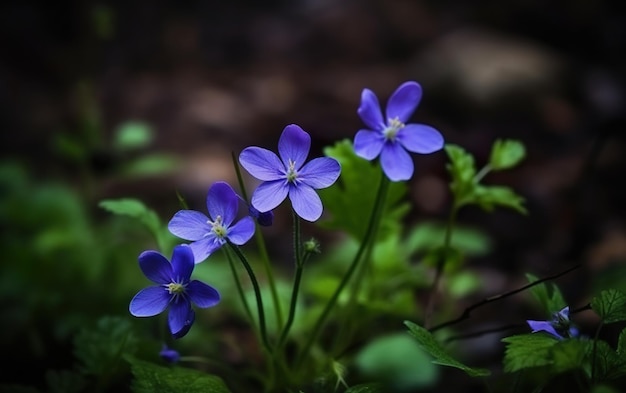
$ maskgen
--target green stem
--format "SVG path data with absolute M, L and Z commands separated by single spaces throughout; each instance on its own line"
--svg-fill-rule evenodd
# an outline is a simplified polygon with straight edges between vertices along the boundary
M 252 313 L 244 292 L 242 285 L 237 273 L 232 256 L 228 248 L 223 248 L 224 252 L 228 260 L 231 271 L 233 275 L 238 292 L 245 311 L 250 323 L 254 326 L 255 325 L 255 321 L 252 315 Z
M 282 332 L 278 343 L 277 348 L 280 348 L 284 344 L 290 330 L 295 319 L 296 310 L 300 284 L 305 264 L 311 254 L 310 252 L 305 252 L 304 257 L 303 255 L 302 260 L 296 267 L 294 278 L 294 283 L 292 291 L 290 306 L 288 317 L 286 324 Z
M 600 330 L 601 330 L 603 326 L 603 322 L 601 321 L 597 328 L 594 336 L 592 354 L 591 380 L 592 387 L 595 383 L 596 373 L 596 367 L 597 347 L 597 343 L 599 336 Z
M 255 238 L 257 245 L 265 271 L 271 293 L 272 299 L 276 312 L 277 326 L 283 326 L 283 318 L 282 309 L 271 265 L 264 238 L 260 229 L 260 225 L 255 222 Z M 231 152 L 231 156 L 233 164 L 242 196 L 247 203 L 251 203 L 248 198 L 240 168 L 234 152 Z
M 487 164 L 474 176 L 474 180 L 475 184 L 478 184 L 492 169 L 492 167 L 488 164 Z
M 319 334 L 326 320 L 337 301 L 340 295 L 358 266 L 364 252 L 367 248 L 370 242 L 374 240 L 375 234 L 378 228 L 384 205 L 384 204 L 390 181 L 384 174 L 381 174 L 381 180 L 375 202 L 365 235 L 357 252 L 349 267 L 335 291 L 323 310 L 297 359 L 296 366 L 299 366 L 305 356 L 308 352 Z
M 435 299 L 443 273 L 450 249 L 453 229 L 455 224 L 458 207 L 457 203 L 455 202 L 451 210 L 446 228 L 443 247 L 443 254 L 439 259 L 437 264 L 435 276 L 433 284 L 431 288 L 426 308 L 424 320 L 424 328 L 429 329 L 432 316 L 434 309 Z
M 237 246 L 229 241 L 228 244 L 233 251 L 238 257 L 240 259 L 246 270 L 252 283 L 255 294 L 257 305 L 261 338 L 264 345 L 268 353 L 272 354 L 272 349 L 268 339 L 263 303 L 260 288 L 254 272 L 246 258 Z

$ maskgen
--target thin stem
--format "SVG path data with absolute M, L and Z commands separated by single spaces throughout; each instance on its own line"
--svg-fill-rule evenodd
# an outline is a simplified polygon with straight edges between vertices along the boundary
M 479 302 L 467 307 L 459 317 L 437 325 L 429 329 L 430 333 L 436 331 L 448 326 L 456 324 L 470 318 L 471 312 L 476 309 L 490 303 L 509 297 L 546 281 L 553 280 L 571 272 L 581 267 L 583 265 L 577 264 L 561 272 L 554 275 L 548 276 L 511 291 L 486 298 Z
M 432 285 L 427 303 L 425 314 L 424 323 L 425 328 L 428 329 L 430 325 L 431 320 L 434 309 L 436 295 L 439 289 L 439 284 L 441 280 L 450 249 L 453 229 L 455 224 L 457 212 L 459 208 L 455 200 L 455 202 L 448 218 L 444 240 L 443 249 L 443 255 L 439 258 L 436 269 L 435 277 Z
M 255 294 L 257 305 L 261 338 L 266 349 L 270 353 L 272 353 L 272 349 L 267 336 L 267 332 L 264 309 L 263 304 L 262 297 L 259 285 L 255 275 L 249 263 L 246 258 L 243 254 L 238 247 L 229 241 L 228 244 L 233 251 L 238 257 L 240 259 L 246 270 L 252 283 Z
M 224 252 L 228 260 L 231 271 L 233 275 L 236 286 L 242 303 L 245 311 L 250 323 L 254 326 L 255 325 L 255 321 L 252 315 L 252 313 L 244 292 L 241 282 L 237 273 L 231 253 L 227 248 L 223 248 Z
M 364 252 L 367 248 L 370 242 L 374 240 L 383 210 L 384 204 L 390 181 L 384 174 L 381 174 L 381 180 L 375 202 L 363 240 L 355 256 L 337 288 L 323 310 L 298 357 L 296 364 L 298 366 L 302 362 L 304 357 L 308 352 L 319 334 L 331 311 L 335 305 L 340 295 L 358 266 Z
M 306 262 L 311 254 L 310 252 L 305 252 L 301 262 L 296 266 L 294 277 L 294 283 L 292 291 L 290 306 L 288 317 L 286 324 L 282 332 L 278 343 L 277 348 L 280 348 L 285 343 L 286 339 L 295 319 L 297 305 L 297 301 L 299 293 L 299 289 L 304 268 Z
M 474 181 L 475 183 L 479 183 L 492 169 L 492 167 L 488 164 L 486 164 L 474 177 Z
M 603 322 L 601 321 L 598 326 L 595 333 L 593 343 L 592 355 L 591 376 L 591 383 L 592 387 L 595 383 L 596 373 L 596 363 L 597 347 L 597 343 L 599 336 L 600 330 L 601 330 L 603 326 Z
M 264 238 L 259 224 L 255 222 L 255 238 L 260 255 L 265 271 L 272 298 L 273 304 L 276 311 L 277 326 L 283 326 L 283 318 L 282 309 L 271 265 Z M 231 157 L 236 174 L 238 182 L 243 198 L 247 203 L 251 203 L 247 195 L 239 164 L 233 151 L 231 153 Z

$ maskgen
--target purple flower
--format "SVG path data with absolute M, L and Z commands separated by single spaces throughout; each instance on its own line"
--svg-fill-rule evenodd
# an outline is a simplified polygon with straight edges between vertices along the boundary
M 561 311 L 554 313 L 551 321 L 544 321 L 526 320 L 532 330 L 532 333 L 542 331 L 546 332 L 559 339 L 563 339 L 567 337 L 574 337 L 578 336 L 578 330 L 576 327 L 572 326 L 569 317 L 569 307 L 565 307 Z
M 309 134 L 293 123 L 287 126 L 281 134 L 278 145 L 279 156 L 269 150 L 258 147 L 249 147 L 243 150 L 239 158 L 241 164 L 250 174 L 263 182 L 253 193 L 251 202 L 254 208 L 261 212 L 267 212 L 277 207 L 288 195 L 294 210 L 302 219 L 312 222 L 316 221 L 321 215 L 323 210 L 322 201 L 314 190 L 328 187 L 336 181 L 341 171 L 340 165 L 335 159 L 326 157 L 316 158 L 304 165 L 310 149 L 311 141 Z
M 145 276 L 158 285 L 145 288 L 138 292 L 130 302 L 129 310 L 132 315 L 138 317 L 150 317 L 159 314 L 169 307 L 168 324 L 172 335 L 176 338 L 184 336 L 189 330 L 195 319 L 195 314 L 192 308 L 192 303 L 201 308 L 207 308 L 216 305 L 220 300 L 220 294 L 212 287 L 197 280 L 189 281 L 194 268 L 194 258 L 191 248 L 187 245 L 179 245 L 174 248 L 171 263 L 161 254 L 155 251 L 144 251 L 138 258 L 140 267 Z
M 169 363 L 176 363 L 180 360 L 180 356 L 179 352 L 175 350 L 170 348 L 166 345 L 163 345 L 162 349 L 159 353 L 159 356 L 164 360 Z
M 415 153 L 428 154 L 440 150 L 444 144 L 444 140 L 440 132 L 429 126 L 422 124 L 406 124 L 420 102 L 422 95 L 422 88 L 418 83 L 412 81 L 404 83 L 398 87 L 389 99 L 386 109 L 386 116 L 384 120 L 380 105 L 375 93 L 368 89 L 364 89 L 361 96 L 361 103 L 357 112 L 369 129 L 361 129 L 355 136 L 354 147 L 357 155 L 371 161 L 380 155 L 381 166 L 387 177 L 393 181 L 409 180 L 413 174 L 414 168 L 412 159 L 407 150 Z
M 182 210 L 177 212 L 169 222 L 168 228 L 171 233 L 183 239 L 192 241 L 190 246 L 193 252 L 196 263 L 200 263 L 228 241 L 238 245 L 246 243 L 254 234 L 255 226 L 253 219 L 248 216 L 233 224 L 237 214 L 240 198 L 226 182 L 216 182 L 210 187 L 207 197 L 207 206 L 209 217 L 200 212 L 191 210 Z

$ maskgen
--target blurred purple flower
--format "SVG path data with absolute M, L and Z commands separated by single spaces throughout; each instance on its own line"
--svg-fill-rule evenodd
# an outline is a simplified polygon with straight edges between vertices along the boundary
M 252 206 L 249 206 L 249 215 L 255 219 L 258 223 L 259 225 L 264 226 L 271 226 L 273 223 L 274 215 L 273 211 L 261 212 Z
M 138 258 L 140 267 L 145 276 L 158 285 L 147 287 L 138 292 L 130 302 L 129 310 L 132 315 L 138 317 L 150 317 L 161 313 L 169 307 L 168 324 L 172 335 L 176 338 L 184 336 L 189 330 L 195 319 L 195 314 L 192 308 L 192 303 L 201 308 L 207 308 L 216 305 L 220 300 L 220 294 L 212 287 L 197 280 L 189 281 L 194 268 L 194 258 L 191 248 L 187 245 L 179 245 L 174 248 L 171 263 L 161 254 L 155 251 L 144 251 Z
M 241 164 L 250 174 L 263 182 L 253 193 L 251 203 L 254 208 L 261 212 L 267 212 L 277 207 L 288 196 L 297 215 L 303 219 L 312 222 L 318 220 L 323 210 L 322 201 L 314 190 L 328 187 L 334 183 L 339 176 L 341 169 L 339 162 L 332 158 L 326 157 L 316 158 L 304 165 L 310 149 L 311 141 L 310 135 L 297 125 L 293 124 L 286 126 L 280 137 L 278 145 L 279 156 L 269 150 L 258 147 L 249 147 L 243 150 L 239 158 Z
M 569 316 L 569 307 L 565 307 L 560 311 L 553 314 L 552 320 L 548 321 L 544 321 L 526 320 L 532 331 L 532 333 L 542 331 L 546 332 L 560 340 L 569 337 L 577 337 L 579 333 L 578 329 L 572 325 Z
M 367 88 L 362 91 L 360 108 L 356 111 L 369 129 L 363 129 L 357 132 L 354 143 L 354 148 L 357 155 L 371 161 L 380 155 L 381 166 L 387 177 L 393 181 L 409 180 L 413 174 L 414 168 L 412 158 L 406 151 L 417 153 L 428 154 L 440 150 L 444 144 L 444 140 L 440 132 L 429 126 L 422 124 L 406 124 L 420 102 L 422 95 L 422 88 L 417 82 L 409 81 L 399 86 L 391 96 L 386 107 L 386 116 L 384 120 L 376 94 Z
M 159 352 L 159 356 L 164 360 L 169 363 L 176 363 L 180 360 L 180 356 L 179 352 L 175 350 L 170 348 L 166 345 L 163 345 L 163 349 Z
M 235 192 L 230 185 L 224 182 L 216 182 L 209 189 L 206 202 L 209 217 L 200 212 L 191 210 L 182 210 L 177 212 L 169 222 L 168 228 L 171 233 L 183 239 L 191 241 L 190 246 L 194 254 L 195 264 L 203 261 L 228 241 L 238 245 L 246 243 L 254 234 L 255 228 L 253 218 L 246 216 L 232 226 L 237 214 L 240 198 Z

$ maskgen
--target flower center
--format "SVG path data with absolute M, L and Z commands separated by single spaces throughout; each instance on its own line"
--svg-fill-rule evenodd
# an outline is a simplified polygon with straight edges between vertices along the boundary
M 176 295 L 184 293 L 185 289 L 185 285 L 178 283 L 173 282 L 166 285 L 166 289 L 167 289 L 170 295 Z
M 218 238 L 222 238 L 226 237 L 227 233 L 227 229 L 222 223 L 223 220 L 221 216 L 217 216 L 214 221 L 207 221 L 208 224 L 212 226 L 212 231 Z
M 289 183 L 293 183 L 297 180 L 297 176 L 298 174 L 295 168 L 296 164 L 295 162 L 290 159 L 289 160 L 289 165 L 288 170 L 286 176 L 286 178 Z
M 395 141 L 396 136 L 399 131 L 404 127 L 405 127 L 405 124 L 400 121 L 398 117 L 396 117 L 392 119 L 388 119 L 388 125 L 383 131 L 384 136 L 386 140 Z

